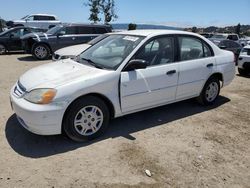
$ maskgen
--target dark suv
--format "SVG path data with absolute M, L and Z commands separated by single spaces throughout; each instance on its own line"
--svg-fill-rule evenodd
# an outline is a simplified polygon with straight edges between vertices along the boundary
M 110 26 L 106 25 L 102 25 L 72 24 L 63 24 L 65 25 L 60 25 L 53 28 L 49 30 L 45 33 L 39 33 L 29 34 L 22 37 L 22 43 L 24 48 L 27 53 L 31 53 L 35 58 L 41 60 L 48 59 L 53 53 L 55 51 L 61 48 L 73 45 L 79 44 L 86 43 L 93 39 L 101 34 L 107 33 L 112 31 Z

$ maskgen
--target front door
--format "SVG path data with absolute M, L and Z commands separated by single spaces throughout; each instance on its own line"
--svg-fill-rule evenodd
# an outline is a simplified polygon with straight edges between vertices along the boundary
M 175 100 L 176 91 L 178 80 L 178 71 L 179 73 L 178 63 L 175 63 L 175 42 L 174 37 L 166 36 L 156 38 L 146 43 L 136 54 L 132 59 L 143 59 L 148 63 L 148 67 L 145 69 L 140 69 L 132 71 L 123 71 L 121 74 L 121 87 L 120 85 L 122 113 L 127 113 L 146 108 L 148 108 L 163 104 Z

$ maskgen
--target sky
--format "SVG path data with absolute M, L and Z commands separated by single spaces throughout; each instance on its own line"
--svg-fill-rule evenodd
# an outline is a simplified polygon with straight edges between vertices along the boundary
M 198 27 L 235 25 L 239 23 L 244 24 L 250 24 L 250 0 L 239 0 L 235 1 L 231 0 L 211 0 L 207 1 L 199 0 L 115 0 L 118 19 L 113 23 L 133 23 L 156 24 L 181 27 L 190 27 L 194 26 Z M 85 0 L 6 0 L 0 0 L 0 17 L 6 20 L 20 19 L 22 17 L 29 14 L 41 13 L 45 13 L 57 15 L 62 22 L 81 22 L 88 23 L 89 12 L 89 8 L 84 5 Z

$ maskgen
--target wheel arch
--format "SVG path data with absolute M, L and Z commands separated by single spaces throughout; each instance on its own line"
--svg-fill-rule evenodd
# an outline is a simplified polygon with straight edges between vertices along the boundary
M 79 100 L 84 97 L 88 96 L 92 96 L 97 97 L 104 101 L 104 102 L 107 106 L 108 108 L 110 113 L 110 117 L 111 119 L 114 118 L 115 114 L 115 109 L 113 104 L 110 99 L 102 94 L 98 93 L 88 93 L 90 94 L 85 94 L 80 96 L 76 98 L 72 101 L 70 103 L 67 107 L 67 108 L 64 113 L 63 115 L 62 124 L 63 124 L 65 117 L 69 110 L 73 104 L 75 102 Z M 62 127 L 62 133 L 63 131 L 63 125 Z
M 216 72 L 211 75 L 210 76 L 207 80 L 208 80 L 215 77 L 216 78 L 218 78 L 221 83 L 222 81 L 222 85 L 223 87 L 224 77 L 223 79 L 223 74 L 219 72 Z
M 199 93 L 199 95 L 202 93 L 203 89 L 205 86 L 208 80 L 215 77 L 216 79 L 217 77 L 222 84 L 221 87 L 223 87 L 224 80 L 223 75 L 221 72 L 215 72 L 213 73 L 207 78 L 202 87 Z
M 34 42 L 32 46 L 32 51 L 31 49 L 32 53 L 34 49 L 37 45 L 43 44 L 41 45 L 46 45 L 49 49 L 50 50 L 50 54 L 52 54 L 52 49 L 50 45 L 49 44 L 49 43 L 42 41 L 38 42 Z

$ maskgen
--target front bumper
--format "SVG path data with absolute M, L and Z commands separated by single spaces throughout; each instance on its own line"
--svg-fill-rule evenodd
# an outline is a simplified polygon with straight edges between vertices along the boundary
M 13 110 L 16 114 L 18 120 L 23 127 L 33 133 L 41 135 L 52 135 L 61 134 L 61 128 L 63 116 L 65 111 L 64 106 L 56 104 L 42 105 L 34 104 L 29 102 L 22 98 L 18 98 L 12 94 L 13 89 L 11 92 L 10 99 L 11 105 L 13 109 Z

